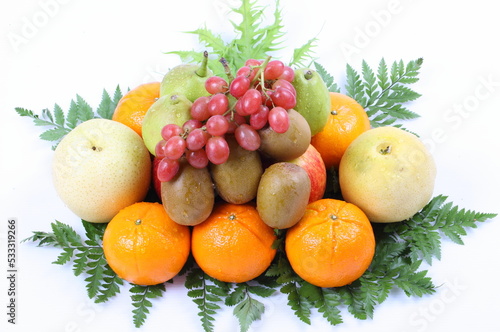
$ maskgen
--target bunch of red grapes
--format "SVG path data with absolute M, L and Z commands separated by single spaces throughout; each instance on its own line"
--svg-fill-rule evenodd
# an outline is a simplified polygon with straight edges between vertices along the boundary
M 224 78 L 217 76 L 210 77 L 206 80 L 205 87 L 210 96 L 200 97 L 194 101 L 191 110 L 191 119 L 184 123 L 182 127 L 175 124 L 168 124 L 163 128 L 161 133 L 163 140 L 156 145 L 156 156 L 162 158 L 158 166 L 158 179 L 163 182 L 171 180 L 178 172 L 181 158 L 185 157 L 188 163 L 195 168 L 205 168 L 209 162 L 216 164 L 222 164 L 228 159 L 230 151 L 225 135 L 233 135 L 240 146 L 246 150 L 255 151 L 260 147 L 261 141 L 258 131 L 267 126 L 279 134 L 287 131 L 289 126 L 288 110 L 296 106 L 296 91 L 292 84 L 294 77 L 294 70 L 279 60 L 265 61 L 251 59 L 246 61 L 245 65 L 237 70 L 236 75 L 229 83 Z

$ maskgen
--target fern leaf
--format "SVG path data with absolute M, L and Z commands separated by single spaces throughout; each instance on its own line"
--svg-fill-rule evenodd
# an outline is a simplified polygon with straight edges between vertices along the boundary
M 209 47 L 222 56 L 222 54 L 225 49 L 225 43 L 221 36 L 215 34 L 210 30 L 205 27 L 194 30 L 186 33 L 188 33 L 197 35 L 200 43 L 204 44 Z M 195 60 L 201 62 L 202 55 L 198 52 L 193 52 L 200 56 Z M 170 53 L 177 53 L 175 52 L 167 52 Z
M 300 295 L 300 288 L 299 283 L 291 282 L 281 287 L 280 291 L 283 293 L 288 294 L 288 305 L 290 306 L 294 313 L 300 320 L 309 325 L 311 324 L 311 309 L 312 305 L 310 301 L 305 297 Z
M 325 83 L 325 84 L 330 92 L 336 92 L 340 93 L 340 89 L 338 85 L 334 82 L 334 79 L 332 75 L 327 72 L 327 71 L 322 65 L 315 61 L 314 64 L 316 70 Z
M 302 67 L 306 67 L 310 65 L 304 62 L 309 61 L 313 58 L 314 50 L 314 48 L 317 46 L 316 43 L 318 40 L 317 38 L 313 38 L 309 40 L 305 43 L 305 44 L 298 48 L 295 48 L 293 52 L 293 56 L 291 61 L 289 65 L 291 66 Z
M 107 301 L 111 298 L 119 293 L 123 284 L 123 280 L 119 277 L 107 266 L 103 273 L 104 277 L 103 275 L 101 286 L 99 290 L 99 294 L 96 296 L 95 303 L 102 303 Z
M 150 313 L 149 309 L 152 305 L 151 299 L 157 298 L 162 296 L 162 294 L 165 290 L 164 284 L 160 284 L 151 286 L 143 286 L 135 285 L 131 284 L 130 292 L 131 292 L 132 305 L 136 308 L 132 310 L 134 324 L 137 328 L 141 327 L 144 323 L 148 314 Z
M 354 99 L 365 108 L 366 106 L 366 99 L 364 94 L 363 85 L 362 81 L 358 73 L 351 65 L 347 64 L 346 67 L 347 68 L 346 73 L 346 87 L 347 95 Z
M 76 96 L 77 110 L 77 117 L 80 122 L 83 122 L 94 118 L 94 112 L 88 103 L 79 95 Z
M 64 113 L 61 107 L 57 104 L 54 105 L 54 110 L 55 124 L 59 126 L 64 127 L 65 121 Z

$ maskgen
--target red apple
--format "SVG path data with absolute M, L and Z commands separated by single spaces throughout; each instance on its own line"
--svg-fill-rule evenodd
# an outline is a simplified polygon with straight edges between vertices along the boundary
M 288 161 L 298 165 L 305 169 L 309 176 L 311 183 L 311 191 L 309 199 L 309 203 L 317 200 L 322 198 L 325 192 L 326 186 L 327 174 L 325 165 L 320 153 L 316 149 L 314 146 L 310 145 L 307 149 L 302 155 L 295 159 Z

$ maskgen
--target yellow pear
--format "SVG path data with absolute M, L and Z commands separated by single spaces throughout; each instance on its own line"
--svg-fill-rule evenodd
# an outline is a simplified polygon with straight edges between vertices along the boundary
M 150 155 L 142 139 L 135 131 L 123 124 L 112 120 L 102 119 L 93 119 L 82 123 L 75 128 L 62 139 L 55 151 L 53 161 L 53 180 L 55 188 L 62 201 L 79 217 L 84 220 L 97 223 L 108 222 L 123 208 L 144 199 L 151 183 L 151 162 Z
M 367 131 L 360 135 L 350 144 L 341 160 L 339 168 L 339 179 L 342 195 L 345 200 L 361 208 L 372 222 L 396 222 L 410 218 L 424 207 L 432 197 L 433 193 L 436 174 L 436 166 L 432 156 L 416 135 L 395 127 L 378 127 Z

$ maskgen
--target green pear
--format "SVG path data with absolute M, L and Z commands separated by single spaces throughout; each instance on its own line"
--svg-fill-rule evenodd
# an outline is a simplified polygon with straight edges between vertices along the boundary
M 293 108 L 302 115 L 307 121 L 311 129 L 311 134 L 312 136 L 320 132 L 326 124 L 330 113 L 330 101 L 328 88 L 319 74 L 311 68 L 301 68 L 294 71 L 296 72 L 292 83 L 296 91 L 296 106 Z
M 164 126 L 168 124 L 178 124 L 181 128 L 183 124 L 191 118 L 190 110 L 191 108 L 192 102 L 182 95 L 173 94 L 160 97 L 148 110 L 143 120 L 142 127 L 142 136 L 145 144 L 151 154 L 155 155 L 155 148 L 158 142 L 162 140 L 161 131 Z
M 199 96 L 210 96 L 205 87 L 205 81 L 214 74 L 208 68 L 208 53 L 205 51 L 203 61 L 201 65 L 195 64 L 182 64 L 174 67 L 165 74 L 160 85 L 160 96 L 176 94 L 184 95 L 193 103 Z

